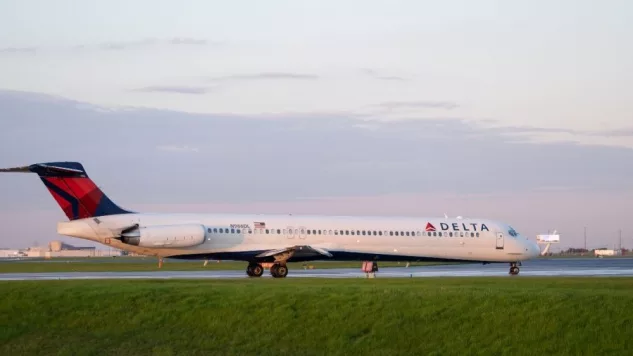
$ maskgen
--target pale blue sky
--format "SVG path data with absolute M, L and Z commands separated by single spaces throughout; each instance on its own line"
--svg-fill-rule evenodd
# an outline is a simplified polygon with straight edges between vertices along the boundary
M 584 224 L 611 241 L 619 227 L 633 240 L 626 227 L 633 204 L 630 160 L 633 155 L 633 2 L 629 1 L 265 1 L 90 1 L 0 0 L 0 167 L 52 160 L 81 160 L 115 200 L 129 206 L 183 211 L 202 203 L 214 211 L 303 211 L 314 213 L 440 215 L 447 213 L 505 219 L 530 236 L 555 228 L 565 232 L 569 243 L 577 242 Z M 3 175 L 0 193 L 0 219 L 12 243 L 30 241 L 33 235 L 45 242 L 63 215 L 36 179 Z M 186 189 L 168 183 L 184 176 L 191 176 Z M 35 209 L 43 214 L 39 224 L 29 224 Z M 113 166 L 126 167 L 126 180 L 114 173 Z M 160 173 L 165 161 L 180 168 Z M 143 110 L 108 110 L 142 106 Z M 224 167 L 221 175 L 211 168 Z

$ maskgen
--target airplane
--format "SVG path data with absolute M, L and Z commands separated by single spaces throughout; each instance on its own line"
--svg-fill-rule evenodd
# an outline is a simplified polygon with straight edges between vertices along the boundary
M 251 277 L 261 277 L 266 263 L 273 278 L 285 278 L 288 273 L 287 263 L 320 260 L 347 261 L 451 261 L 481 263 L 510 263 L 510 275 L 518 275 L 520 262 L 537 257 L 541 252 L 539 246 L 521 235 L 509 225 L 499 221 L 458 217 L 458 219 L 413 217 L 345 216 L 273 214 L 204 214 L 135 212 L 121 207 L 115 203 L 93 182 L 80 162 L 62 162 L 35 163 L 27 166 L 0 169 L 0 172 L 36 173 L 69 220 L 58 222 L 57 234 L 88 240 L 129 252 L 158 257 L 193 260 L 230 260 L 247 262 L 246 274 Z

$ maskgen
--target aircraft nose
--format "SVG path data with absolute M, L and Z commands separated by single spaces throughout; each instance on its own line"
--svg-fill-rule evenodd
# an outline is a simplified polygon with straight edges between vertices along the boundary
M 537 243 L 536 243 L 532 241 L 528 241 L 528 248 L 530 257 L 534 258 L 539 256 L 541 252 L 540 248 Z

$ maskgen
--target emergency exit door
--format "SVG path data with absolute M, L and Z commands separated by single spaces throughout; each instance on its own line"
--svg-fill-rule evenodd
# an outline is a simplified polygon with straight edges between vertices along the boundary
M 496 249 L 503 249 L 504 247 L 504 234 L 501 232 L 497 232 L 496 241 Z

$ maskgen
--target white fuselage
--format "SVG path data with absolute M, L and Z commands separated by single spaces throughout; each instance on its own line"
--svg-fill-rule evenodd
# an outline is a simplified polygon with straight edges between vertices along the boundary
M 248 260 L 261 252 L 295 246 L 309 246 L 329 251 L 335 260 L 350 260 L 369 259 L 377 255 L 382 260 L 452 260 L 494 262 L 516 262 L 539 256 L 540 250 L 537 244 L 518 234 L 507 224 L 485 219 L 454 219 L 411 217 L 338 216 L 230 214 L 166 214 L 134 213 L 90 218 L 58 223 L 58 233 L 94 241 L 127 251 L 156 256 L 201 259 L 213 258 L 239 260 Z M 132 245 L 121 240 L 121 231 L 136 225 L 140 228 L 149 227 L 166 227 L 186 224 L 202 226 L 202 236 L 177 236 L 153 245 Z M 193 246 L 181 247 L 188 242 L 177 239 L 199 239 Z

